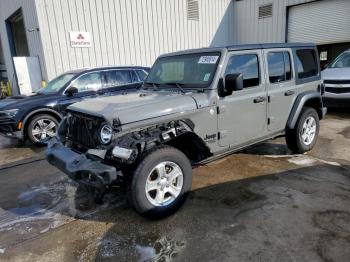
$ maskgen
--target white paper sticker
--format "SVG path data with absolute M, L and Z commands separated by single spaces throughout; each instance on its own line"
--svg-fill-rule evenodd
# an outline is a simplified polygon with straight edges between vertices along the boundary
M 219 56 L 204 56 L 200 57 L 200 58 L 198 62 L 200 64 L 216 64 L 217 60 L 218 60 Z

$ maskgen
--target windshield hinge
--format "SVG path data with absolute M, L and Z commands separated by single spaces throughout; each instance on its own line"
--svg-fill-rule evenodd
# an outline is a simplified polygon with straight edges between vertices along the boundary
M 220 140 L 221 138 L 221 133 L 219 131 L 217 135 L 217 140 Z
M 217 113 L 219 116 L 220 112 L 220 108 L 221 107 L 217 106 Z
M 267 124 L 270 125 L 271 123 L 271 118 L 268 118 L 267 120 Z
M 271 101 L 271 96 L 268 96 L 268 103 L 272 102 Z

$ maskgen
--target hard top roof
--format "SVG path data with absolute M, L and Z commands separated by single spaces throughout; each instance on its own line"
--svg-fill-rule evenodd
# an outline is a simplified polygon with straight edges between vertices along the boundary
M 190 49 L 171 53 L 162 55 L 163 56 L 168 56 L 186 54 L 194 53 L 207 52 L 217 52 L 223 50 L 221 49 L 226 49 L 229 51 L 249 50 L 258 49 L 262 49 L 283 48 L 290 48 L 303 47 L 312 48 L 316 46 L 315 44 L 311 43 L 264 43 L 262 44 L 247 44 L 233 45 L 223 46 L 209 47 L 194 49 Z

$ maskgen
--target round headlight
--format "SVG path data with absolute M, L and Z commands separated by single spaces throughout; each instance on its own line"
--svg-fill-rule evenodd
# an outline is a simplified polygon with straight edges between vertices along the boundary
M 104 125 L 101 127 L 100 136 L 101 142 L 104 144 L 108 144 L 110 143 L 112 139 L 112 135 L 113 131 L 112 127 L 108 125 Z

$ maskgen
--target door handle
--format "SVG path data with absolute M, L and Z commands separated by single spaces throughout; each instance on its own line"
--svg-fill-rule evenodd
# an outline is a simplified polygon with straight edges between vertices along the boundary
M 258 97 L 253 100 L 255 104 L 256 103 L 262 103 L 266 101 L 266 98 L 261 96 L 259 97 Z
M 286 91 L 284 95 L 286 96 L 290 96 L 295 94 L 295 91 L 291 90 L 287 90 L 289 91 Z

